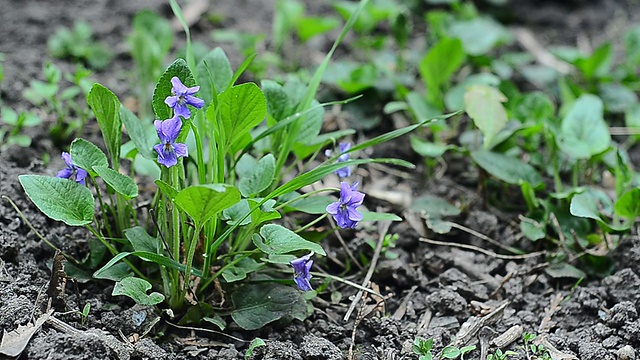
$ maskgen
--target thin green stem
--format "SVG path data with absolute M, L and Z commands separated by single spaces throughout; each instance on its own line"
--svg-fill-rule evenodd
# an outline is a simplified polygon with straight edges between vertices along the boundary
M 90 225 L 84 226 L 106 247 L 113 256 L 115 256 L 119 253 L 117 249 L 110 243 Z M 146 275 L 145 275 L 132 264 L 126 257 L 123 261 L 125 263 L 133 270 L 136 275 L 145 280 L 149 281 Z
M 275 210 L 279 210 L 292 203 L 310 196 L 320 193 L 325 192 L 329 192 L 340 191 L 340 189 L 336 188 L 325 188 L 318 190 L 312 191 L 308 193 L 303 194 L 276 207 Z
M 320 216 L 314 220 L 310 222 L 306 225 L 293 232 L 298 233 L 304 231 L 317 223 L 321 221 L 328 216 L 328 213 L 322 213 L 324 214 Z
M 197 157 L 197 164 L 198 172 L 199 180 L 198 178 L 200 184 L 206 184 L 206 175 L 204 161 L 203 146 L 202 139 L 198 130 L 195 124 L 195 122 L 191 122 L 191 127 L 194 133 L 196 143 Z M 198 112 L 196 116 L 200 117 L 202 113 Z
M 99 202 L 102 215 L 102 227 L 105 228 L 109 237 L 113 237 L 112 231 L 110 226 L 108 224 L 106 211 L 106 207 L 102 199 L 101 192 L 94 177 L 90 176 L 91 180 L 96 191 L 96 195 L 98 199 Z

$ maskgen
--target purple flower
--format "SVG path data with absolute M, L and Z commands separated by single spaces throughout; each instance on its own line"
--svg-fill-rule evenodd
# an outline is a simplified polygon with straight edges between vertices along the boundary
M 299 289 L 303 291 L 309 291 L 313 290 L 310 283 L 311 276 L 310 271 L 313 264 L 313 260 L 309 259 L 315 254 L 312 252 L 307 255 L 295 259 L 290 262 L 294 269 L 294 280 Z
M 180 132 L 182 126 L 182 122 L 177 114 L 173 118 L 162 121 L 156 120 L 154 123 L 158 136 L 160 139 L 161 143 L 154 146 L 155 151 L 158 153 L 158 162 L 168 168 L 177 164 L 177 159 L 180 157 L 184 157 L 188 156 L 188 149 L 186 144 L 175 142 Z
M 71 177 L 75 175 L 75 181 L 81 185 L 85 185 L 85 179 L 88 175 L 87 171 L 74 165 L 72 161 L 71 156 L 68 152 L 62 152 L 61 156 L 65 163 L 67 167 L 65 169 L 61 170 L 57 173 L 56 177 L 60 178 L 71 179 Z
M 350 186 L 345 182 L 341 182 L 340 186 L 341 188 L 340 197 L 339 201 L 332 203 L 326 207 L 326 211 L 333 216 L 337 223 L 342 228 L 355 228 L 359 220 L 362 220 L 362 214 L 356 210 L 363 202 L 365 196 L 362 192 L 356 191 L 358 184 L 357 182 Z
M 165 100 L 165 103 L 174 110 L 174 114 L 189 119 L 191 114 L 187 104 L 199 109 L 204 106 L 204 100 L 198 98 L 192 95 L 198 92 L 200 87 L 196 86 L 188 88 L 183 84 L 179 78 L 174 76 L 171 80 L 172 86 L 172 96 L 168 96 Z
M 347 152 L 351 148 L 351 144 L 348 142 L 342 142 L 338 145 L 341 155 L 338 157 L 337 162 L 343 162 L 349 160 L 350 156 Z M 341 178 L 348 177 L 351 175 L 351 169 L 348 165 L 343 168 L 338 169 L 335 173 Z M 326 150 L 325 153 L 326 156 L 329 157 L 331 156 L 332 152 L 331 150 Z

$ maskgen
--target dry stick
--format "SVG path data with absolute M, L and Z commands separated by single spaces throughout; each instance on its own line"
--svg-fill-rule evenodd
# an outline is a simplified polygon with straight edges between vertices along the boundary
M 176 324 L 174 324 L 168 321 L 165 321 L 167 324 L 176 328 L 181 329 L 195 331 L 199 331 L 211 333 L 221 335 L 229 338 L 233 340 L 245 343 L 249 343 L 250 341 L 245 340 L 219 331 L 203 328 L 192 327 L 188 326 L 184 326 Z
M 370 263 L 368 271 L 362 283 L 362 286 L 365 287 L 368 285 L 377 264 L 378 259 L 382 249 L 383 242 L 391 223 L 390 221 L 386 221 L 379 223 L 379 237 L 374 254 Z M 356 295 L 343 320 L 348 321 L 352 313 L 360 299 L 362 298 L 363 292 L 361 289 Z
M 77 260 L 71 256 L 67 254 L 58 248 L 50 242 L 34 228 L 32 224 L 28 221 L 24 215 L 14 202 L 8 196 L 2 195 L 1 198 L 9 202 L 25 224 L 34 232 L 37 237 L 47 245 L 56 251 L 60 251 L 62 255 L 63 255 L 72 262 L 77 265 L 81 265 L 81 263 Z
M 538 42 L 530 30 L 523 28 L 514 28 L 512 30 L 517 40 L 526 50 L 532 54 L 540 64 L 553 68 L 562 74 L 567 74 L 571 71 L 572 67 L 568 64 L 558 60 Z
M 507 251 L 513 252 L 513 250 L 497 241 L 479 232 L 472 229 L 456 223 L 452 222 L 445 222 L 449 225 L 454 228 L 461 230 L 479 238 L 486 241 Z
M 330 216 L 326 218 L 330 221 L 332 228 L 336 229 L 334 231 L 339 241 L 347 254 L 354 264 L 361 270 L 363 270 L 363 268 L 360 264 L 356 259 L 343 238 L 342 237 L 337 226 L 335 222 Z
M 495 258 L 506 260 L 520 260 L 538 256 L 546 255 L 546 251 L 540 251 L 527 254 L 517 255 L 506 255 L 500 254 L 471 245 L 465 244 L 454 243 L 438 241 L 426 238 L 420 237 L 419 240 L 426 243 L 443 246 L 456 247 L 476 251 Z

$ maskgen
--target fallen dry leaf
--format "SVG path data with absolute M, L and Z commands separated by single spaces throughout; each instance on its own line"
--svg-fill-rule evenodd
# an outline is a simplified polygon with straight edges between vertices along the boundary
M 2 354 L 11 357 L 17 357 L 23 352 L 33 335 L 41 328 L 44 323 L 51 315 L 51 311 L 44 314 L 37 319 L 34 325 L 32 323 L 25 326 L 20 325 L 16 330 L 8 332 L 4 331 L 3 332 L 2 340 L 0 344 L 0 354 Z

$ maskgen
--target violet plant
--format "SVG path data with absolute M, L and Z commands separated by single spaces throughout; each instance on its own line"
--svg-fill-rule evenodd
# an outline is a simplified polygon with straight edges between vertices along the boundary
M 408 133 L 433 120 L 425 120 L 352 146 L 340 144 L 338 153 L 319 163 L 316 155 L 353 130 L 320 134 L 325 106 L 314 99 L 324 70 L 337 46 L 353 24 L 358 13 L 367 2 L 363 0 L 308 84 L 289 82 L 283 85 L 263 80 L 261 88 L 253 83 L 235 84 L 252 59 L 250 58 L 234 73 L 223 50 L 216 48 L 195 65 L 192 56 L 174 61 L 161 76 L 154 90 L 152 105 L 157 120 L 153 123 L 157 136 L 149 137 L 150 126 L 122 105 L 114 93 L 97 83 L 86 96 L 102 132 L 107 154 L 85 139 L 76 139 L 64 157 L 66 168 L 55 177 L 22 174 L 20 181 L 27 195 L 44 214 L 72 226 L 85 226 L 112 256 L 93 274 L 93 278 L 116 281 L 112 295 L 126 295 L 142 305 L 154 305 L 164 302 L 186 321 L 207 320 L 224 329 L 225 321 L 220 315 L 229 315 L 243 329 L 257 329 L 284 316 L 307 317 L 304 292 L 313 290 L 312 257 L 326 255 L 322 246 L 301 236 L 302 231 L 331 214 L 341 228 L 352 229 L 367 216 L 358 210 L 366 195 L 356 190 L 358 183 L 342 182 L 340 189 L 328 188 L 302 192 L 304 188 L 335 172 L 343 178 L 352 174 L 343 170 L 373 161 L 409 167 L 414 165 L 400 159 L 350 159 L 349 154 Z M 143 160 L 156 165 L 160 174 L 154 183 L 158 187 L 146 215 L 138 210 L 135 162 Z M 292 230 L 277 221 L 288 212 L 308 208 L 310 203 L 322 204 L 321 213 L 305 210 L 319 217 Z M 125 174 L 122 159 L 131 159 L 131 176 Z M 375 219 L 400 219 L 393 214 L 373 214 Z M 340 191 L 339 201 L 320 194 Z M 132 141 L 122 144 L 122 125 Z M 229 295 L 231 307 L 219 308 L 227 299 L 221 289 Z M 173 11 L 181 19 L 180 9 L 172 2 Z M 337 278 L 331 275 L 313 273 L 318 276 Z M 97 212 L 94 191 L 98 202 Z

